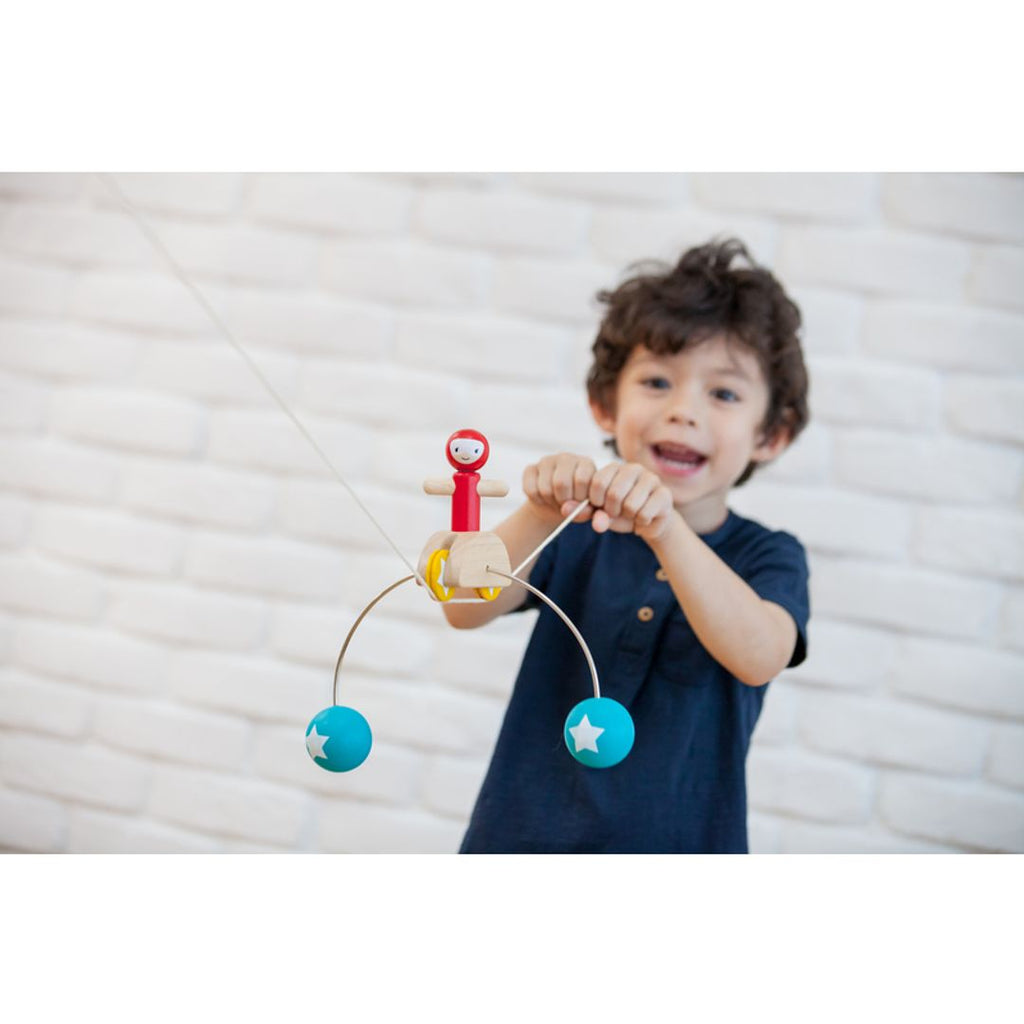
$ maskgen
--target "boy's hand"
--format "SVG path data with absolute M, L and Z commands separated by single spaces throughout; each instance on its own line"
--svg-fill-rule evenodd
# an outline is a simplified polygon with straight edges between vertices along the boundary
M 675 512 L 672 493 L 655 473 L 636 463 L 611 463 L 593 475 L 587 496 L 595 511 L 580 513 L 579 520 L 592 518 L 594 531 L 601 532 L 610 531 L 636 534 L 648 542 L 658 539 L 668 529 Z M 571 506 L 563 511 L 565 515 L 572 510 Z
M 667 530 L 674 512 L 672 494 L 656 474 L 637 464 L 613 462 L 598 471 L 592 459 L 565 453 L 546 457 L 524 470 L 523 489 L 535 510 L 555 524 L 573 511 L 580 501 L 588 500 L 592 507 L 576 517 L 580 523 L 591 519 L 594 530 L 635 533 L 649 542 L 657 539 Z
M 582 456 L 563 453 L 544 457 L 536 464 L 527 466 L 523 475 L 523 490 L 535 512 L 542 517 L 556 524 L 580 502 L 588 498 L 591 483 L 597 471 L 594 461 Z M 581 518 L 590 518 L 588 512 L 581 514 Z

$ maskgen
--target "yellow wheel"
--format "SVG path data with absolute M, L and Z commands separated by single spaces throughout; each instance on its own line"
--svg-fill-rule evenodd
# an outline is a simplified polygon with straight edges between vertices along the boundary
M 426 582 L 433 594 L 442 602 L 449 600 L 453 593 L 454 588 L 448 587 L 441 582 L 449 553 L 449 549 L 438 549 L 431 554 L 428 560 L 426 568 Z
M 477 588 L 475 592 L 481 598 L 487 601 L 493 601 L 501 593 L 502 587 L 486 587 L 484 588 Z

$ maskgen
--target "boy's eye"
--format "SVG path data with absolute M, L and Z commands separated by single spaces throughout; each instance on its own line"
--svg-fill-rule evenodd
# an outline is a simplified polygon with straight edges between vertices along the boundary
M 671 387 L 670 381 L 664 377 L 656 376 L 654 377 L 645 378 L 640 382 L 644 387 L 657 390 L 663 390 Z
M 717 388 L 712 391 L 713 397 L 728 402 L 737 402 L 740 400 L 740 396 L 733 390 L 726 388 Z

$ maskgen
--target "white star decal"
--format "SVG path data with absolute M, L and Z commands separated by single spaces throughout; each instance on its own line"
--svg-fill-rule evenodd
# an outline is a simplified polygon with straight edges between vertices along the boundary
M 590 750 L 598 754 L 597 739 L 606 729 L 595 727 L 590 722 L 588 717 L 585 713 L 579 724 L 568 730 L 573 736 L 577 753 L 583 750 Z
M 309 753 L 314 758 L 318 757 L 327 760 L 327 756 L 323 749 L 325 742 L 331 737 L 318 734 L 315 725 L 306 738 L 306 746 Z

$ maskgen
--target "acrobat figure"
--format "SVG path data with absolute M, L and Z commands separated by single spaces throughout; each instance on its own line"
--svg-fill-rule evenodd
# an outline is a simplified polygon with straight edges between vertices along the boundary
M 482 469 L 489 456 L 489 444 L 485 436 L 476 430 L 462 429 L 452 434 L 447 443 L 446 454 L 448 461 L 456 471 L 450 480 L 442 479 L 428 479 L 423 484 L 426 494 L 452 495 L 451 526 L 452 531 L 461 532 L 478 531 L 480 527 L 480 496 L 505 496 L 508 492 L 508 486 L 500 481 L 482 480 L 477 470 Z
M 448 461 L 455 471 L 451 479 L 433 478 L 425 480 L 423 486 L 426 494 L 452 496 L 451 530 L 438 532 L 430 538 L 420 558 L 419 571 L 436 597 L 443 602 L 451 597 L 455 587 L 470 587 L 484 600 L 493 600 L 498 594 L 504 581 L 497 575 L 487 572 L 488 564 L 507 574 L 510 570 L 508 555 L 503 543 L 494 533 L 480 533 L 480 497 L 504 497 L 508 492 L 508 485 L 502 481 L 482 479 L 477 471 L 485 465 L 489 456 L 489 444 L 483 433 L 470 429 L 461 429 L 452 434 L 447 441 L 445 452 Z

